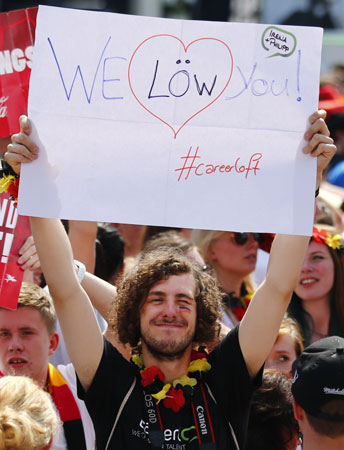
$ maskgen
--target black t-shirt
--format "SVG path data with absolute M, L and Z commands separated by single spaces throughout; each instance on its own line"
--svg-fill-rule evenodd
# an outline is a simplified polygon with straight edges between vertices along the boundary
M 209 355 L 208 360 L 213 368 L 205 374 L 204 381 L 209 387 L 216 400 L 217 405 L 205 389 L 211 419 L 216 442 L 217 450 L 236 450 L 227 421 L 231 423 L 240 447 L 243 448 L 248 419 L 250 401 L 253 390 L 260 384 L 262 370 L 253 382 L 250 378 L 240 348 L 238 338 L 238 327 L 235 327 Z M 97 449 L 101 450 L 105 448 L 119 408 L 132 383 L 138 372 L 134 365 L 126 361 L 121 355 L 108 341 L 104 340 L 104 352 L 95 376 L 86 394 L 78 381 L 78 394 L 85 402 L 93 422 L 96 435 Z M 139 379 L 136 384 L 123 410 L 108 448 L 112 450 L 147 450 L 152 448 L 149 442 L 147 409 L 144 402 L 143 392 Z M 191 406 L 186 406 L 176 413 L 162 405 L 159 409 L 164 432 L 164 450 L 195 450 L 199 448 L 194 419 L 192 413 Z M 198 384 L 195 389 L 199 388 Z

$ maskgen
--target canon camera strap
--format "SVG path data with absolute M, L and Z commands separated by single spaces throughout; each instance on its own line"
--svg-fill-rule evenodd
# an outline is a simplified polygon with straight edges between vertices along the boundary
M 191 403 L 191 407 L 200 450 L 217 450 L 215 438 L 207 400 L 204 389 L 203 383 L 199 382 L 200 389 L 194 389 L 193 401 Z M 146 415 L 146 420 L 149 425 L 149 429 L 148 436 L 153 448 L 164 448 L 164 429 L 161 417 L 159 406 L 154 398 L 148 393 L 143 390 L 144 400 Z

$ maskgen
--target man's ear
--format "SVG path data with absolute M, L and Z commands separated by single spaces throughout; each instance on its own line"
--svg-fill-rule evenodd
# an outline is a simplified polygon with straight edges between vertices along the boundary
M 51 356 L 54 354 L 58 347 L 59 343 L 59 336 L 57 332 L 54 332 L 50 334 L 50 337 L 49 356 Z
M 304 412 L 303 408 L 299 405 L 293 397 L 292 400 L 293 408 L 294 412 L 294 416 L 295 418 L 298 422 L 302 422 L 304 419 Z

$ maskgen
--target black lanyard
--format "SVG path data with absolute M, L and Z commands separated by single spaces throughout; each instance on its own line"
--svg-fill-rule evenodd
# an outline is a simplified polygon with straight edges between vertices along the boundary
M 207 398 L 204 390 L 204 386 L 202 382 L 199 381 L 200 389 L 194 389 L 194 394 L 193 401 L 191 405 L 198 438 L 199 446 L 200 450 L 216 450 L 216 446 L 214 432 L 210 415 Z
M 208 403 L 204 389 L 203 383 L 199 381 L 199 388 L 194 388 L 193 399 L 191 403 L 191 407 L 200 450 L 216 450 L 215 437 L 209 410 Z M 148 436 L 153 448 L 164 448 L 164 430 L 159 407 L 152 395 L 147 393 L 143 389 L 144 400 L 146 415 L 146 419 L 149 425 L 149 429 Z
M 146 393 L 143 389 L 144 400 L 146 415 L 146 419 L 149 424 L 148 430 L 149 429 L 148 435 L 151 443 L 154 448 L 163 448 L 164 440 L 164 435 L 163 430 L 159 408 L 151 394 Z

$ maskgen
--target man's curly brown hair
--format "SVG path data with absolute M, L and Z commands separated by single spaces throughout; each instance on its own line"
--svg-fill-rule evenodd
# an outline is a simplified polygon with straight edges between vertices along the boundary
M 201 268 L 192 262 L 186 257 L 175 250 L 167 249 L 157 249 L 144 255 L 134 268 L 125 276 L 118 287 L 118 295 L 112 307 L 110 324 L 120 340 L 123 344 L 130 344 L 134 349 L 140 342 L 140 314 L 141 308 L 152 286 L 161 280 L 165 280 L 174 275 L 192 274 L 195 280 L 196 286 L 195 296 L 197 312 L 197 318 L 194 342 L 200 344 L 214 341 L 218 336 L 220 328 L 221 310 L 221 303 L 222 297 L 215 280 L 201 270 Z

